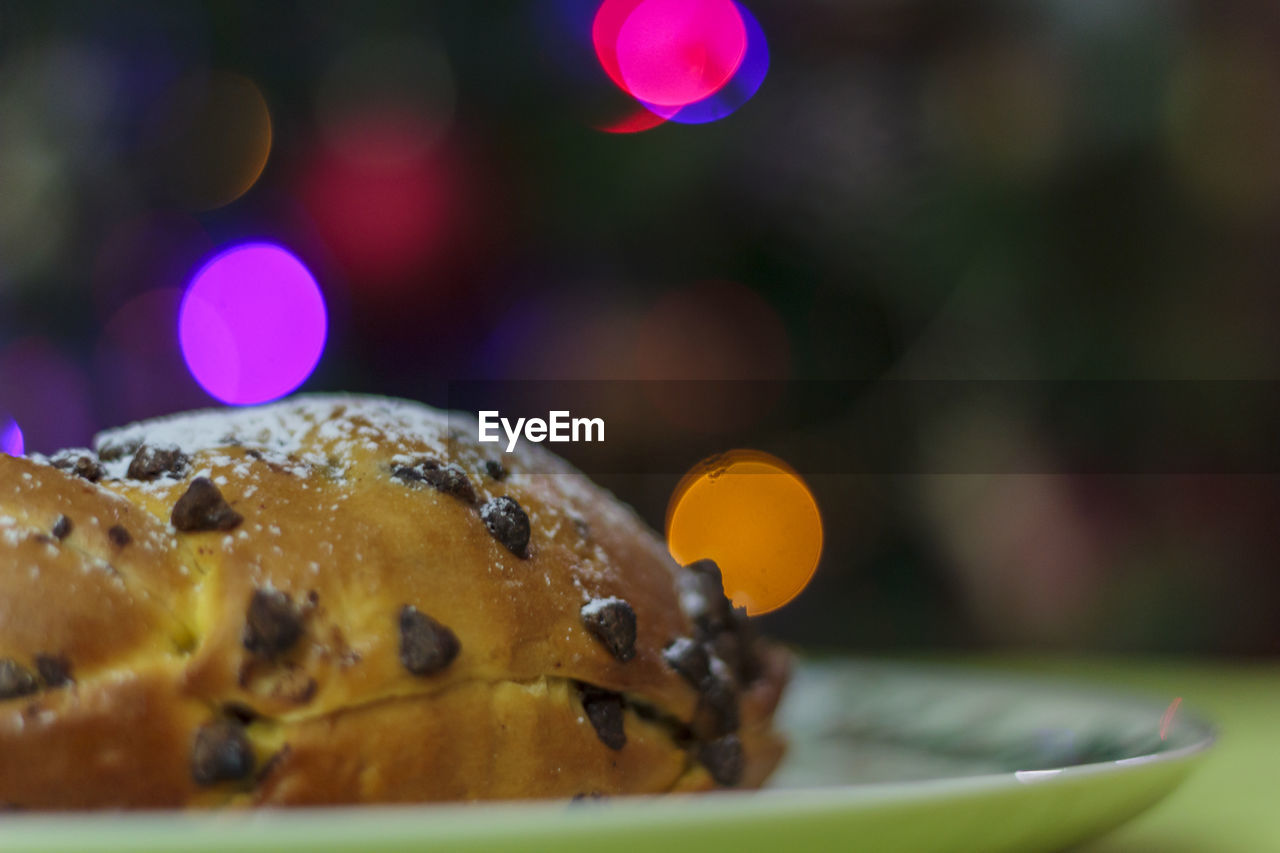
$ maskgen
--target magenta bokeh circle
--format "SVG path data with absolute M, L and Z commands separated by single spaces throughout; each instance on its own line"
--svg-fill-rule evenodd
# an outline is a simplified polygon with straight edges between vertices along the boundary
M 300 386 L 314 370 L 324 349 L 328 325 L 324 299 L 314 277 L 301 261 L 283 247 L 268 243 L 248 243 L 229 248 L 208 261 L 194 276 L 183 297 L 179 313 L 179 338 L 184 358 L 193 377 L 211 395 L 228 404 L 245 405 L 266 402 L 284 396 Z

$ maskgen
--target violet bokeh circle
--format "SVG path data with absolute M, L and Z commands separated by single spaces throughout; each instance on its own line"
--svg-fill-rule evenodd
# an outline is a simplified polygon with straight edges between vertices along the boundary
M 179 338 L 183 356 L 193 377 L 211 395 L 227 404 L 248 405 L 267 402 L 288 394 L 302 384 L 314 370 L 323 351 L 328 327 L 324 299 L 314 278 L 301 261 L 282 247 L 268 243 L 247 243 L 228 248 L 208 261 L 193 277 L 183 297 L 179 312 Z
M 0 418 L 0 453 L 16 456 L 24 454 L 24 436 L 17 422 L 10 418 Z

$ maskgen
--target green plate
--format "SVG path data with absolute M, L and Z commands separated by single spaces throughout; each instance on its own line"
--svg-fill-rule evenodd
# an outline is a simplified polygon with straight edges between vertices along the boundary
M 779 715 L 792 747 L 767 791 L 593 801 L 208 813 L 6 815 L 0 818 L 0 850 L 71 853 L 165 851 L 297 851 L 301 853 L 406 853 L 410 851 L 547 851 L 551 853 L 614 853 L 692 850 L 700 853 L 826 849 L 884 851 L 1055 851 L 1098 835 L 1147 808 L 1175 788 L 1213 743 L 1211 727 L 1174 705 L 1099 693 L 1069 685 L 953 668 L 838 661 L 802 665 Z

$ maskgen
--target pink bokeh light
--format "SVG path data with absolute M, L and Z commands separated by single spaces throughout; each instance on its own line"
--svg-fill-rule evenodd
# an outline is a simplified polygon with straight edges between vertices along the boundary
M 314 370 L 323 351 L 328 329 L 326 309 L 321 291 L 308 269 L 288 251 L 270 243 L 249 243 L 229 248 L 208 261 L 195 275 L 185 293 L 179 312 L 179 338 L 183 355 L 192 376 L 211 395 L 228 404 L 247 405 L 270 401 L 288 394 L 304 382 Z
M 760 24 L 750 11 L 739 3 L 735 3 L 747 32 L 747 46 L 743 57 L 734 75 L 725 85 L 703 100 L 677 108 L 646 105 L 649 110 L 668 120 L 683 124 L 701 124 L 717 121 L 730 115 L 754 97 L 764 81 L 769 68 L 769 54 L 766 37 Z
M 625 91 L 626 87 L 617 59 L 617 44 L 620 31 L 630 15 L 643 0 L 604 0 L 598 8 L 592 21 L 591 38 L 597 57 L 604 71 L 617 86 Z
M 0 453 L 18 457 L 24 453 L 24 436 L 17 422 L 11 419 L 2 419 L 0 423 Z
M 608 0 L 600 6 L 593 24 L 592 39 L 602 66 L 613 81 L 639 101 L 660 107 L 679 107 L 703 100 L 722 88 L 734 75 L 747 51 L 747 30 L 734 0 Z

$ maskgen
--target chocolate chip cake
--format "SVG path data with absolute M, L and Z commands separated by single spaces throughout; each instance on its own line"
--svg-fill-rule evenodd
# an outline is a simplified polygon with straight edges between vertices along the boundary
M 786 677 L 786 653 L 756 638 L 725 597 L 715 564 L 674 565 L 658 538 L 631 511 L 558 458 L 533 445 L 508 454 L 476 442 L 474 421 L 405 402 L 373 397 L 311 396 L 253 409 L 196 412 L 108 431 L 89 449 L 66 450 L 49 458 L 0 457 L 0 806 L 33 809 L 308 804 L 594 796 L 759 786 L 783 751 L 770 722 Z

